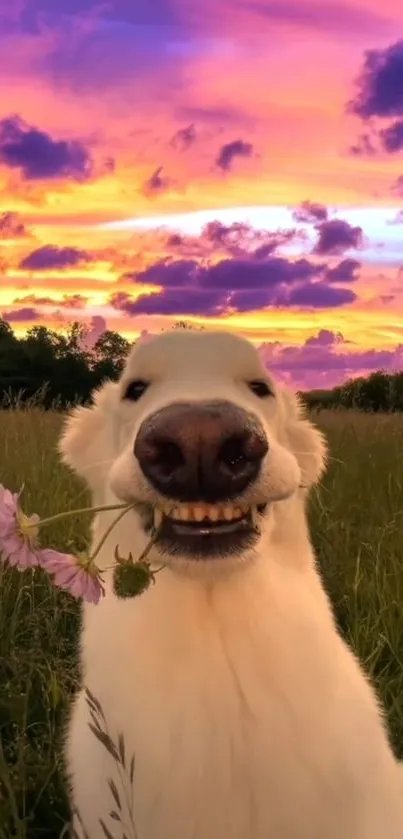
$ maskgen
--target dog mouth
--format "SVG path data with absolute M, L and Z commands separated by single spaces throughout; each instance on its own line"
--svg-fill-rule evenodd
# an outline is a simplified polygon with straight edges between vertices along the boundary
M 252 507 L 228 503 L 224 504 L 207 504 L 199 502 L 194 504 L 166 504 L 163 508 L 157 507 L 153 510 L 153 527 L 155 535 L 155 543 L 161 552 L 173 555 L 181 554 L 190 558 L 209 559 L 221 558 L 231 555 L 240 555 L 259 538 L 261 521 L 267 510 L 267 503 Z

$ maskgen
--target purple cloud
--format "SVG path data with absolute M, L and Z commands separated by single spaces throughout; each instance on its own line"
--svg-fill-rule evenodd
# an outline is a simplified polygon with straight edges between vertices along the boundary
M 254 289 L 242 289 L 233 291 L 229 296 L 229 300 L 231 309 L 237 312 L 242 313 L 261 310 L 270 305 L 270 292 L 263 288 L 263 289 L 256 288 Z M 278 305 L 281 305 L 281 301 L 278 297 Z
M 200 262 L 194 259 L 162 260 L 134 275 L 126 275 L 125 280 L 132 279 L 136 284 L 157 286 L 162 290 L 158 294 L 144 294 L 134 300 L 124 293 L 112 295 L 111 305 L 130 314 L 158 314 L 183 315 L 200 314 L 208 316 L 230 311 L 253 311 L 272 306 L 280 307 L 296 306 L 308 308 L 324 308 L 340 306 L 354 301 L 357 295 L 349 289 L 337 288 L 334 283 L 351 282 L 356 278 L 354 272 L 356 265 L 354 261 L 345 260 L 333 269 L 334 275 L 327 279 L 328 265 L 301 258 L 294 261 L 274 255 L 258 262 L 252 253 L 249 257 L 224 259 L 216 263 Z
M 305 200 L 301 204 L 293 213 L 293 218 L 299 223 L 314 223 L 327 221 L 328 215 L 328 209 L 323 205 L 309 200 Z
M 260 262 L 255 262 L 251 260 L 223 260 L 202 270 L 201 281 L 204 287 L 220 288 L 233 290 L 240 289 L 252 289 L 277 287 L 284 283 L 289 284 L 306 281 L 320 275 L 324 267 L 302 258 L 293 262 L 281 257 L 270 257 Z
M 64 269 L 73 267 L 81 263 L 90 261 L 91 255 L 87 252 L 74 247 L 62 247 L 49 245 L 45 245 L 33 251 L 21 261 L 19 267 L 26 270 L 41 270 Z
M 112 306 L 131 315 L 155 315 L 186 316 L 197 315 L 207 317 L 215 316 L 234 311 L 244 312 L 260 310 L 271 306 L 280 307 L 294 306 L 311 309 L 341 306 L 354 301 L 356 296 L 352 290 L 326 286 L 322 281 L 315 283 L 302 283 L 294 290 L 280 286 L 273 286 L 272 288 L 240 289 L 234 291 L 214 288 L 165 288 L 159 293 L 141 295 L 135 301 L 123 292 L 112 296 L 109 301 Z
M 80 182 L 89 180 L 93 172 L 93 163 L 89 152 L 81 142 L 70 140 L 55 140 L 49 134 L 26 123 L 16 114 L 0 121 L 0 162 L 9 167 L 19 169 L 25 180 L 48 180 L 64 178 Z
M 326 274 L 326 281 L 332 283 L 348 283 L 355 282 L 358 278 L 358 272 L 361 266 L 361 263 L 354 259 L 350 258 L 346 258 L 332 268 L 327 269 Z
M 403 150 L 403 119 L 395 121 L 390 125 L 379 132 L 379 137 L 385 151 L 389 153 L 394 153 Z
M 380 129 L 372 124 L 373 139 L 367 131 L 361 135 L 357 143 L 350 148 L 351 154 L 371 156 L 377 151 L 373 138 L 379 143 L 379 150 L 388 153 L 395 153 L 403 149 L 403 38 L 383 49 L 370 50 L 365 53 L 363 68 L 356 82 L 356 96 L 347 103 L 347 110 L 360 118 L 364 122 L 372 121 L 374 117 L 383 120 L 392 120 L 385 128 Z
M 152 265 L 143 271 L 131 276 L 140 284 L 177 288 L 186 287 L 199 281 L 202 269 L 198 262 L 194 260 L 176 260 L 168 261 L 162 260 Z
M 403 119 L 399 119 L 391 122 L 386 128 L 376 130 L 373 126 L 372 131 L 372 136 L 367 132 L 360 135 L 356 143 L 349 147 L 350 153 L 356 156 L 364 156 L 369 157 L 373 156 L 378 152 L 384 152 L 391 154 L 401 151 L 403 148 Z
M 235 222 L 227 226 L 217 220 L 208 223 L 204 228 L 199 241 L 205 240 L 232 257 L 253 256 L 257 259 L 264 259 L 278 248 L 296 238 L 298 232 L 293 229 L 276 231 L 256 230 L 246 223 Z
M 303 308 L 330 308 L 337 307 L 354 302 L 356 298 L 356 294 L 349 289 L 328 286 L 323 283 L 308 283 L 290 291 L 287 300 L 287 305 L 292 306 L 297 306 Z
M 303 258 L 293 261 L 280 257 L 269 257 L 265 260 L 258 262 L 252 258 L 234 259 L 224 259 L 215 264 L 203 265 L 195 260 L 182 260 L 162 261 L 158 262 L 136 275 L 136 281 L 141 284 L 159 286 L 165 288 L 188 288 L 196 284 L 205 289 L 220 289 L 228 291 L 264 288 L 268 289 L 284 283 L 288 284 L 305 281 L 321 275 L 325 266 L 311 262 Z
M 340 344 L 344 343 L 344 336 L 340 333 L 336 333 L 330 330 L 322 329 L 316 335 L 311 337 L 307 339 L 304 346 L 308 348 L 313 347 L 334 347 Z
M 242 290 L 233 292 L 229 298 L 230 308 L 238 312 L 257 311 L 269 306 L 284 308 L 295 306 L 299 308 L 310 309 L 335 308 L 355 301 L 356 295 L 348 289 L 329 287 L 322 282 L 311 283 L 307 282 L 298 285 L 294 288 L 279 286 L 272 289 Z
M 297 239 L 306 239 L 305 232 L 292 229 L 272 231 L 254 229 L 248 223 L 236 222 L 226 225 L 217 220 L 205 224 L 200 236 L 188 236 L 176 234 L 168 234 L 165 245 L 177 255 L 192 259 L 212 256 L 220 254 L 237 258 L 243 258 L 261 260 L 272 254 L 279 248 Z
M 362 228 L 358 226 L 354 227 L 344 220 L 337 219 L 333 219 L 317 225 L 318 239 L 314 249 L 314 252 L 320 255 L 335 255 L 340 254 L 352 248 L 357 249 L 362 244 L 363 234 Z
M 173 148 L 179 151 L 185 151 L 189 149 L 194 143 L 196 139 L 196 130 L 194 124 L 190 124 L 190 125 L 184 128 L 180 129 L 175 133 L 170 142 Z
M 9 322 L 28 322 L 35 321 L 41 318 L 41 314 L 35 308 L 27 307 L 22 308 L 11 311 L 6 311 L 1 313 L 1 318 Z
M 240 139 L 232 141 L 221 146 L 214 164 L 223 171 L 228 172 L 232 167 L 234 159 L 238 157 L 243 157 L 247 158 L 252 156 L 253 150 L 253 145 Z
M 0 239 L 6 240 L 9 239 L 23 238 L 29 235 L 24 225 L 21 221 L 18 213 L 10 211 L 0 214 Z
M 215 290 L 186 289 L 185 293 L 176 288 L 172 289 L 168 288 L 163 293 L 142 295 L 135 300 L 122 293 L 110 297 L 110 305 L 132 316 L 137 314 L 148 315 L 191 315 L 214 316 L 225 313 L 228 295 L 221 294 Z
M 374 117 L 398 117 L 403 116 L 403 40 L 399 40 L 384 49 L 370 50 L 365 53 L 363 69 L 356 83 L 357 91 L 356 97 L 348 103 L 348 110 L 364 120 Z
M 173 183 L 171 179 L 163 175 L 163 168 L 164 167 L 160 166 L 153 172 L 149 179 L 146 180 L 143 186 L 143 191 L 145 195 L 151 196 L 162 192 L 169 188 L 169 186 Z

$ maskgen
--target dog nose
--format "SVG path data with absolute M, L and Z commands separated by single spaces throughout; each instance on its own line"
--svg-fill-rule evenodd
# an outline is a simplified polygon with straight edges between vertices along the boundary
M 160 410 L 143 421 L 134 443 L 134 453 L 144 474 L 152 486 L 163 495 L 184 502 L 201 500 L 209 502 L 233 498 L 241 494 L 257 478 L 262 461 L 268 450 L 268 441 L 259 420 L 231 402 L 217 401 L 207 403 L 176 403 Z

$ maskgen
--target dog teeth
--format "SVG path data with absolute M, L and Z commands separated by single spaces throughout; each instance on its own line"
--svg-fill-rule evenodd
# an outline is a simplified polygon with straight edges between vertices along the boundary
M 165 503 L 162 509 L 155 508 L 154 513 L 154 521 L 156 528 L 161 524 L 163 515 L 171 518 L 177 521 L 187 521 L 200 522 L 207 520 L 212 522 L 223 521 L 231 521 L 241 518 L 247 513 L 249 508 L 245 506 L 231 504 L 221 505 L 210 505 L 199 503 L 195 504 L 182 504 L 174 506 Z
M 178 518 L 183 521 L 188 521 L 191 517 L 191 513 L 190 509 L 185 506 L 181 506 L 180 508 L 176 508 L 174 512 L 178 512 Z

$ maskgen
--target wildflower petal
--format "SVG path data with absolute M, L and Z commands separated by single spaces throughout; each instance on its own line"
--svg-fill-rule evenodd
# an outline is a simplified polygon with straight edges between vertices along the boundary
M 11 510 L 15 512 L 18 506 L 18 493 L 13 493 L 1 484 L 0 485 L 0 506 L 4 506 Z
M 79 570 L 71 584 L 71 593 L 78 598 L 82 597 L 85 601 L 87 599 L 86 595 L 87 595 L 89 577 L 84 570 L 80 569 Z
M 38 553 L 33 550 L 31 546 L 28 542 L 23 542 L 20 548 L 18 556 L 18 563 L 17 567 L 21 570 L 25 570 L 27 568 L 38 566 L 39 560 Z
M 18 497 L 15 493 L 14 495 L 7 489 L 0 485 L 0 538 L 6 535 L 15 525 L 16 516 L 18 507 Z
M 69 589 L 78 574 L 79 569 L 72 565 L 60 566 L 53 574 L 55 584 L 60 587 Z
M 21 547 L 21 541 L 15 533 L 10 533 L 9 535 L 2 537 L 1 542 L 1 547 L 3 554 L 4 558 L 7 559 L 13 555 L 18 553 Z
M 21 571 L 39 565 L 39 550 L 36 544 L 38 532 L 37 525 L 40 519 L 36 514 L 32 516 L 26 516 L 19 507 L 19 495 L 0 485 L 0 551 L 4 560 L 10 565 Z
M 27 542 L 25 542 L 14 533 L 10 533 L 10 535 L 0 538 L 0 546 L 4 559 L 10 566 L 17 567 L 20 571 L 37 566 L 39 562 L 38 552 Z
M 60 553 L 51 549 L 46 549 L 41 552 L 41 564 L 43 568 L 53 576 L 53 581 L 56 586 L 67 591 L 74 597 L 78 599 L 83 598 L 86 602 L 98 603 L 101 597 L 104 593 L 97 569 L 92 566 L 89 560 L 67 554 Z
M 40 560 L 41 558 L 41 566 L 46 570 L 50 572 L 55 571 L 66 564 L 66 559 L 68 556 L 72 564 L 76 564 L 76 560 L 73 556 L 63 553 L 57 551 L 49 548 L 41 549 Z
M 89 581 L 88 589 L 86 594 L 86 598 L 87 602 L 94 603 L 96 606 L 101 598 L 101 597 L 105 595 L 105 592 L 101 583 L 99 579 L 93 578 Z

